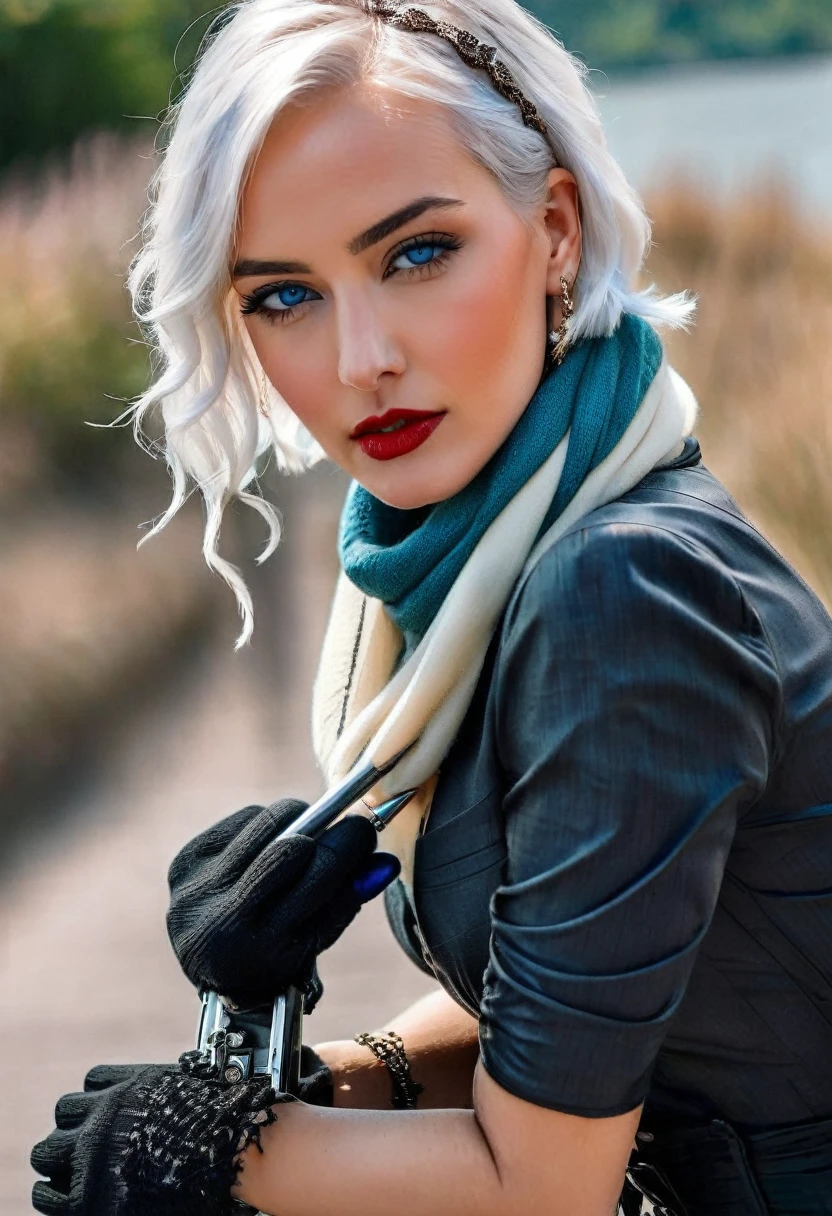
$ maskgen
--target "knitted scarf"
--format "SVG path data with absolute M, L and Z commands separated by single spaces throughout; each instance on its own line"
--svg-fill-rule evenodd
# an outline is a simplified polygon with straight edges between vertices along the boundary
M 472 697 L 490 639 L 518 579 L 578 518 L 627 492 L 650 471 L 674 458 L 693 423 L 697 405 L 686 383 L 668 366 L 654 331 L 640 319 L 626 314 L 613 336 L 583 341 L 543 380 L 505 443 L 477 476 L 455 496 L 423 511 L 402 511 L 386 506 L 356 484 L 349 490 L 338 540 L 342 565 L 314 689 L 312 742 L 328 780 L 339 780 L 362 754 L 380 765 L 416 741 L 396 767 L 377 784 L 368 800 L 373 803 L 415 786 L 421 793 L 385 831 L 384 848 L 399 855 L 406 881 L 411 880 L 414 843 L 427 814 L 436 775 Z
M 356 482 L 351 486 L 340 521 L 339 554 L 344 573 L 363 593 L 381 600 L 411 649 L 422 639 L 461 570 L 490 524 L 570 431 L 570 440 L 562 474 L 540 530 L 557 518 L 575 494 L 588 473 L 606 458 L 625 432 L 660 365 L 663 350 L 655 332 L 642 319 L 626 314 L 613 337 L 588 340 L 570 351 L 561 366 L 546 375 L 506 441 L 479 474 L 457 494 L 425 510 L 402 510 L 387 506 Z

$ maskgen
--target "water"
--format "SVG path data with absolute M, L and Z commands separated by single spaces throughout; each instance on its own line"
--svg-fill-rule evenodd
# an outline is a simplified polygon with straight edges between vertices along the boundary
M 591 78 L 600 106 L 609 145 L 633 184 L 642 191 L 678 172 L 702 189 L 732 194 L 773 178 L 784 182 L 807 211 L 825 217 L 832 213 L 832 55 L 814 58 L 780 61 L 719 63 L 653 71 L 636 79 L 608 80 L 602 73 L 593 73 Z

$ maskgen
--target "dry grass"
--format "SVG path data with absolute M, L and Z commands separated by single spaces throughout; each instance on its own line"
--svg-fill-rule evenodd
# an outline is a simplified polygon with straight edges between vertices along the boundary
M 700 297 L 697 323 L 689 334 L 674 335 L 669 342 L 674 363 L 696 390 L 702 408 L 698 430 L 707 466 L 728 485 L 742 506 L 827 601 L 832 604 L 832 233 L 812 226 L 786 197 L 773 188 L 730 204 L 714 206 L 681 183 L 653 196 L 650 208 L 655 221 L 655 245 L 648 270 L 665 289 L 691 288 Z
M 51 460 L 74 460 L 83 452 L 86 472 L 97 461 L 103 467 L 124 444 L 108 432 L 94 431 L 82 424 L 86 421 L 108 422 L 120 412 L 119 402 L 111 399 L 141 391 L 147 375 L 147 352 L 134 342 L 140 335 L 133 323 L 123 277 L 134 250 L 151 165 L 145 147 L 100 135 L 77 146 L 68 164 L 57 162 L 33 180 L 9 180 L 0 191 L 0 493 L 25 489 L 33 473 L 48 482 Z
M 150 673 L 174 662 L 183 639 L 203 627 L 222 600 L 220 588 L 210 577 L 200 557 L 201 519 L 190 506 L 167 535 L 137 554 L 138 524 L 147 517 L 148 499 L 158 498 L 157 510 L 167 501 L 167 480 L 159 468 L 159 493 L 143 479 L 147 458 L 136 449 L 130 432 L 85 428 L 84 420 L 111 421 L 124 407 L 107 395 L 125 396 L 143 388 L 148 360 L 135 338 L 124 280 L 143 208 L 150 163 L 137 147 L 101 137 L 77 148 L 70 165 L 47 170 L 39 181 L 8 182 L 0 195 L 0 652 L 0 826 L 5 836 L 19 810 L 13 792 L 64 762 L 88 722 L 98 722 L 109 706 L 116 718 L 126 713 L 132 688 Z M 113 492 L 100 498 L 77 493 L 92 483 Z
M 673 360 L 698 393 L 702 408 L 699 431 L 708 465 L 727 483 L 742 505 L 828 600 L 832 602 L 832 233 L 814 229 L 787 199 L 771 188 L 731 204 L 712 204 L 685 183 L 676 183 L 651 198 L 656 237 L 648 274 L 667 289 L 690 288 L 700 296 L 699 318 L 691 333 L 670 338 Z M 34 186 L 11 182 L 0 195 L 0 496 L 29 470 L 42 485 L 51 459 L 83 450 L 85 466 L 104 465 L 132 443 L 128 435 L 81 427 L 81 419 L 111 420 L 120 407 L 104 395 L 127 396 L 140 390 L 147 372 L 146 354 L 136 345 L 122 276 L 132 251 L 151 163 L 145 150 L 108 138 L 81 145 L 68 169 L 52 169 Z

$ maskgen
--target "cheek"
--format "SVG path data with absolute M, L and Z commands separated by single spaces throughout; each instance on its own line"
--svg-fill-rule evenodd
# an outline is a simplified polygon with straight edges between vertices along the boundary
M 509 242 L 495 254 L 478 256 L 471 259 L 464 275 L 448 276 L 448 290 L 441 307 L 423 312 L 424 336 L 432 352 L 431 361 L 460 403 L 483 392 L 488 396 L 502 392 L 506 383 L 516 379 L 517 369 L 533 362 L 545 327 L 545 281 L 531 257 L 529 242 L 525 237 Z
M 326 438 L 328 414 L 331 419 L 332 386 L 331 373 L 322 358 L 320 350 L 309 350 L 300 333 L 285 335 L 256 319 L 246 322 L 249 336 L 260 363 L 272 385 L 305 427 L 321 442 Z

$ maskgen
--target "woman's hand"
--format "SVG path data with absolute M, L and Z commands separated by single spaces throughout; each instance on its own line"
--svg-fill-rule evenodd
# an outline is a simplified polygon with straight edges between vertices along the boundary
M 300 1055 L 300 1071 L 299 1082 L 296 1093 L 300 1100 L 312 1105 L 333 1107 L 334 1103 L 334 1087 L 333 1074 L 329 1065 L 316 1049 L 302 1044 Z
M 276 837 L 307 808 L 306 803 L 286 798 L 267 807 L 248 805 L 194 838 L 175 857 L 168 874 L 171 899 L 167 917 L 168 935 L 184 972 L 197 988 L 217 991 L 243 1008 L 269 1001 L 290 985 L 306 986 L 316 955 L 333 944 L 354 918 L 362 904 L 379 893 L 399 873 L 398 861 L 386 853 L 375 853 L 377 834 L 368 820 L 358 815 L 347 815 L 316 841 L 302 835 L 277 842 Z
M 56 1105 L 56 1129 L 32 1150 L 32 1167 L 49 1180 L 35 1183 L 32 1199 L 35 1210 L 47 1216 L 165 1216 L 230 1216 L 241 1211 L 230 1195 L 239 1170 L 239 1154 L 259 1140 L 262 1128 L 276 1119 L 271 1107 L 277 1099 L 266 1077 L 229 1087 L 194 1070 L 195 1053 L 187 1053 L 177 1065 L 101 1066 L 88 1073 L 83 1092 L 64 1096 Z

